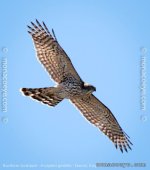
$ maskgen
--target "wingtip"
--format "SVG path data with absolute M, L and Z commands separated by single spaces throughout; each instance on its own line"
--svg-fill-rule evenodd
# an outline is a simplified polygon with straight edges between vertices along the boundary
M 31 24 L 34 25 L 34 24 L 31 20 Z
M 40 23 L 37 18 L 36 20 L 36 22 L 39 26 Z
M 52 33 L 56 41 L 57 41 L 57 40 L 53 27 L 52 29 Z
M 39 27 L 42 27 L 39 21 L 36 19 L 36 23 L 37 23 Z
M 126 145 L 124 143 L 123 147 L 126 152 L 128 152 Z
M 26 31 L 31 35 L 32 35 L 31 31 Z
M 26 26 L 32 31 L 34 31 L 34 29 L 28 25 Z
M 128 142 L 132 145 L 134 144 L 130 141 Z
M 115 147 L 118 151 L 118 149 L 122 152 L 120 153 L 124 153 L 124 152 L 128 153 L 129 149 L 128 151 L 127 146 L 131 151 L 132 149 L 128 143 L 126 148 L 126 145 L 121 145 L 115 144 Z

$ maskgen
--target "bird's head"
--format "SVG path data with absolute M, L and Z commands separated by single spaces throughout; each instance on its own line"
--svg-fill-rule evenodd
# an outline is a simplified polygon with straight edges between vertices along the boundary
M 83 87 L 87 92 L 87 94 L 92 94 L 95 90 L 96 92 L 96 88 L 93 86 L 87 83 L 84 83 Z

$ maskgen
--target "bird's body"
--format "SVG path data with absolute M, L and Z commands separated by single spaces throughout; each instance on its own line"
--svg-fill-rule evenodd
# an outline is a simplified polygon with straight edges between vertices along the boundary
M 78 80 L 71 75 L 68 75 L 63 81 L 63 82 L 58 85 L 61 87 L 62 87 L 62 93 L 65 94 L 64 98 L 70 99 L 71 97 L 78 96 L 83 93 L 85 92 L 83 92 L 83 88 L 82 85 L 83 87 L 83 82 Z
M 38 88 L 22 88 L 22 92 L 27 96 L 29 96 L 41 102 L 50 106 L 55 106 L 64 99 L 68 99 L 78 108 L 88 121 L 89 121 L 101 130 L 104 134 L 108 136 L 111 141 L 115 144 L 116 148 L 119 147 L 123 153 L 123 150 L 127 151 L 127 148 L 131 149 L 130 145 L 132 145 L 126 133 L 122 129 L 110 110 L 100 101 L 92 94 L 96 89 L 95 87 L 84 82 L 80 77 L 72 64 L 70 59 L 65 52 L 61 47 L 58 42 L 55 35 L 52 29 L 53 36 L 49 31 L 43 21 L 43 26 L 36 20 L 37 25 L 31 22 L 32 26 L 33 27 L 27 26 L 31 30 L 27 32 L 29 32 L 32 37 L 36 50 L 37 56 L 40 61 L 51 76 L 51 78 L 58 84 L 54 87 Z

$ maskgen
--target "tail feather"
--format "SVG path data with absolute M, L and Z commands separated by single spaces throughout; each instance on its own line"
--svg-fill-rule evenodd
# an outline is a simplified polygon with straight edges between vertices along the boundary
M 50 106 L 55 106 L 63 100 L 63 99 L 59 93 L 59 89 L 56 87 L 48 87 L 46 88 L 22 88 L 21 90 L 25 96 L 27 96 L 32 97 L 32 98 L 41 102 Z

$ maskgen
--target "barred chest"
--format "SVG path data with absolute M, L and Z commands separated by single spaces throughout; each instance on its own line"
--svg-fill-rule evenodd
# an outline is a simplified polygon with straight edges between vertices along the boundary
M 81 82 L 77 80 L 72 76 L 69 76 L 65 78 L 65 79 L 61 84 L 61 85 L 63 88 L 63 93 L 65 93 L 66 98 L 68 98 L 76 96 L 81 95 L 82 91 L 83 93 L 82 86 L 82 82 Z

